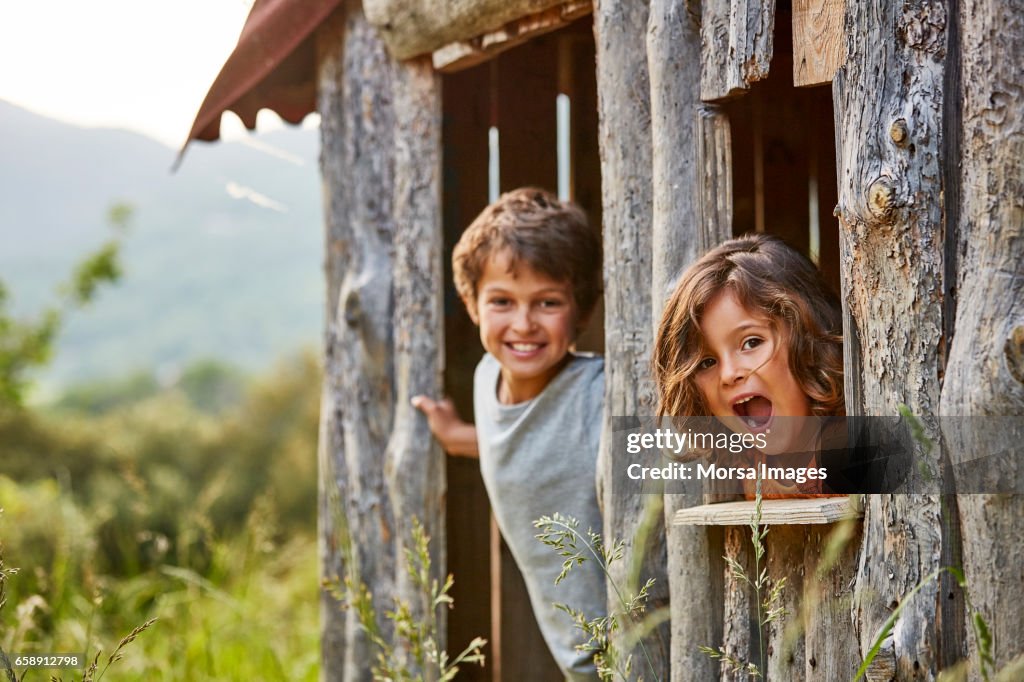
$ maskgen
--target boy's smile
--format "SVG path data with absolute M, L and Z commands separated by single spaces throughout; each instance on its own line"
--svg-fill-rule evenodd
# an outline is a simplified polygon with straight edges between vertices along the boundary
M 704 342 L 703 358 L 694 378 L 712 416 L 721 417 L 734 430 L 745 430 L 753 433 L 770 432 L 777 416 L 806 417 L 811 415 L 810 401 L 791 371 L 788 358 L 788 343 L 765 315 L 746 309 L 729 289 L 719 294 L 706 306 L 700 326 Z M 789 428 L 800 426 L 792 423 Z
M 521 261 L 512 270 L 508 253 L 500 252 L 489 258 L 478 284 L 476 304 L 467 306 L 474 322 L 479 326 L 483 347 L 496 358 L 501 366 L 500 402 L 508 404 L 520 402 L 536 397 L 567 362 L 577 323 L 577 311 L 570 282 L 552 279 Z

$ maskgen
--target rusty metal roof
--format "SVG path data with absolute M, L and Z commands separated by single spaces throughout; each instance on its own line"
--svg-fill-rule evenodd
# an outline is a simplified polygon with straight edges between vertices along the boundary
M 249 130 L 255 129 L 257 112 L 263 108 L 273 109 L 287 122 L 298 123 L 316 107 L 314 31 L 343 0 L 256 0 L 247 18 L 236 46 L 207 93 L 179 155 L 179 160 L 191 140 L 213 141 L 219 139 L 221 114 L 228 109 L 235 112 Z

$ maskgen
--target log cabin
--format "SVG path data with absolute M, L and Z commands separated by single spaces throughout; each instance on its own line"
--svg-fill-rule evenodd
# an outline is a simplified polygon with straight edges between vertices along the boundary
M 216 140 L 221 112 L 232 110 L 252 129 L 258 109 L 271 108 L 293 123 L 315 110 L 321 117 L 326 303 L 319 467 L 321 572 L 325 580 L 355 575 L 371 589 L 382 628 L 393 598 L 407 599 L 420 617 L 429 607 L 409 584 L 402 559 L 414 516 L 428 529 L 436 575 L 455 574 L 454 610 L 439 612 L 449 651 L 458 652 L 476 634 L 489 639 L 486 667 L 464 666 L 459 679 L 559 680 L 536 629 L 520 577 L 492 521 L 475 462 L 444 457 L 409 397 L 449 393 L 468 417 L 472 368 L 482 352 L 452 287 L 449 257 L 458 234 L 496 193 L 526 184 L 546 186 L 579 203 L 603 232 L 605 285 L 603 311 L 579 345 L 606 354 L 605 429 L 616 415 L 652 414 L 651 345 L 665 295 L 680 270 L 717 242 L 748 231 L 778 234 L 813 259 L 843 299 L 847 412 L 891 416 L 903 405 L 920 415 L 939 447 L 929 456 L 938 472 L 962 454 L 942 441 L 934 415 L 1023 415 L 1024 411 L 1024 8 L 1018 0 L 628 0 L 256 0 L 237 46 L 198 112 L 189 140 Z M 786 507 L 765 503 L 768 578 L 788 578 L 784 601 L 795 627 L 770 627 L 763 659 L 757 643 L 756 603 L 726 567 L 723 555 L 750 566 L 749 530 L 711 494 L 664 494 L 656 527 L 640 541 L 644 501 L 620 490 L 621 453 L 607 446 L 598 460 L 606 537 L 622 538 L 655 583 L 649 601 L 671 615 L 645 637 L 650 660 L 632 671 L 648 680 L 738 680 L 743 676 L 698 651 L 698 645 L 718 646 L 759 666 L 771 680 L 851 680 L 883 623 L 900 604 L 903 612 L 866 673 L 869 680 L 928 680 L 960 660 L 980 656 L 971 618 L 980 613 L 994 634 L 991 654 L 997 668 L 1024 652 L 1024 499 L 1017 495 L 869 495 L 860 500 L 836 557 L 825 567 L 819 561 L 838 526 L 836 515 L 817 514 L 796 524 Z M 374 651 L 357 621 L 325 588 L 322 599 L 322 680 L 369 680 Z M 962 566 L 970 600 L 951 575 L 926 580 L 943 566 Z

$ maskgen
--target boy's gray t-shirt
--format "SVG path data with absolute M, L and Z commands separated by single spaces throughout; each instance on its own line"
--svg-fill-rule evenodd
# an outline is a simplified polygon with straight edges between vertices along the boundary
M 548 647 L 568 680 L 597 680 L 591 655 L 578 653 L 574 647 L 587 639 L 566 613 L 551 606 L 558 601 L 583 612 L 589 620 L 606 614 L 604 575 L 593 557 L 574 568 L 558 586 L 554 585 L 564 559 L 558 552 L 537 540 L 533 520 L 556 512 L 577 519 L 582 535 L 589 529 L 601 533 L 602 522 L 596 494 L 596 465 L 601 431 L 604 384 L 603 357 L 576 354 L 535 399 L 512 405 L 499 404 L 497 393 L 501 365 L 488 353 L 478 364 L 474 379 L 474 404 L 481 471 L 496 521 L 523 575 L 535 615 Z

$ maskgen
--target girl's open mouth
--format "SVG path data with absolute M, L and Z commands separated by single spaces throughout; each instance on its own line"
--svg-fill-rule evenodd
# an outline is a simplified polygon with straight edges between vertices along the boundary
M 764 396 L 756 395 L 749 395 L 733 403 L 733 410 L 744 422 L 748 427 L 754 430 L 762 429 L 768 425 L 773 415 L 773 406 L 771 401 Z

